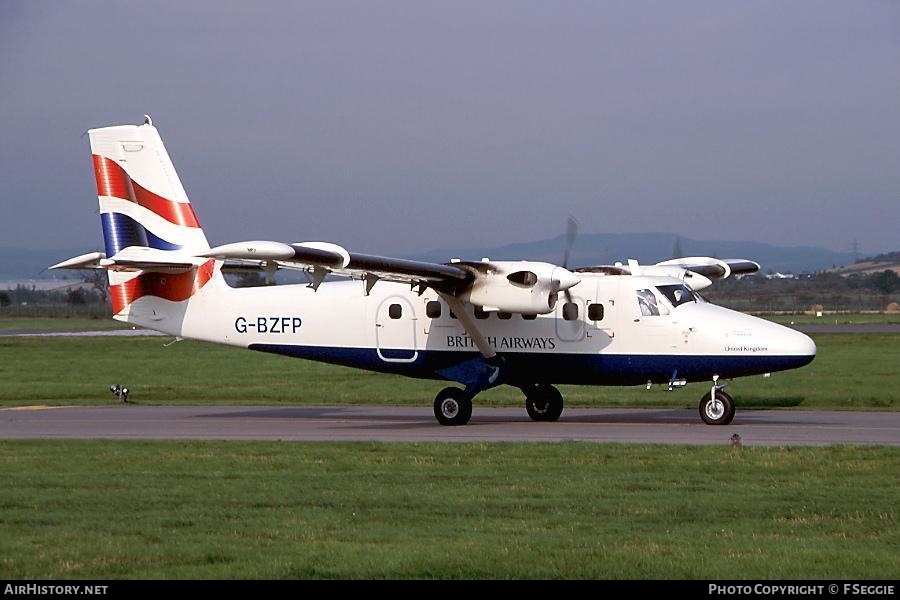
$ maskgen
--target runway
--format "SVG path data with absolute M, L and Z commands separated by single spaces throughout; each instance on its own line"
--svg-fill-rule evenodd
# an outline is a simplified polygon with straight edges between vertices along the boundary
M 900 445 L 900 412 L 782 411 L 739 409 L 732 425 L 720 427 L 702 424 L 696 409 L 567 409 L 558 423 L 532 423 L 522 408 L 477 408 L 468 426 L 446 428 L 437 424 L 430 408 L 402 407 L 319 407 L 159 406 L 119 405 L 98 407 L 34 407 L 0 408 L 0 439 L 147 439 L 326 441 L 449 442 L 570 441 L 699 444 L 728 444 L 736 432 L 744 445 L 800 445 L 873 444 Z

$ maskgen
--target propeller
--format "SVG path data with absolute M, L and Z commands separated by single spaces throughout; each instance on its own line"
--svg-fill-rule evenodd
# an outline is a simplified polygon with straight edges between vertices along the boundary
M 568 270 L 568 265 L 574 243 L 577 236 L 578 228 L 578 223 L 574 217 L 570 214 L 567 219 L 565 247 L 564 252 L 564 258 L 562 266 L 564 269 Z M 571 293 L 568 287 L 564 291 L 567 304 L 568 303 L 572 303 L 572 298 Z
M 564 258 L 562 266 L 568 270 L 568 264 L 575 239 L 577 235 L 578 223 L 572 215 L 569 215 L 567 220 L 566 235 L 566 241 L 564 253 Z

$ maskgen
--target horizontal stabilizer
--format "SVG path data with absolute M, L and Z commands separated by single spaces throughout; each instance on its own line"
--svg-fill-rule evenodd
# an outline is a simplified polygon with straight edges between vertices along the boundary
M 105 252 L 91 252 L 60 262 L 48 268 L 53 269 L 97 269 L 104 268 L 100 262 L 106 258 Z
M 199 258 L 190 256 L 178 251 L 166 251 L 148 247 L 136 246 L 130 246 L 108 258 L 101 252 L 93 252 L 64 261 L 50 267 L 52 269 L 101 269 L 124 272 L 143 271 L 166 273 L 178 273 L 185 272 L 202 265 L 205 261 Z

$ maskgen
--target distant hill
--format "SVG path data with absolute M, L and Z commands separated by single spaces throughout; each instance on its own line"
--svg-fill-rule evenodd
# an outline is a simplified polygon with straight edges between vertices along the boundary
M 672 258 L 677 239 L 682 256 L 710 256 L 722 258 L 744 258 L 759 262 L 763 273 L 770 271 L 799 273 L 824 270 L 853 262 L 850 254 L 810 246 L 786 247 L 756 242 L 734 241 L 702 241 L 664 233 L 645 233 L 641 234 L 580 234 L 575 242 L 570 263 L 574 267 L 613 263 L 617 261 L 626 262 L 628 258 L 634 258 L 646 265 Z M 540 260 L 557 263 L 562 262 L 565 236 L 561 235 L 551 239 L 514 244 L 490 248 L 464 248 L 442 249 L 417 254 L 409 258 L 441 262 L 454 258 L 479 260 L 483 257 L 499 260 Z
M 890 270 L 895 272 L 900 276 L 900 252 L 890 252 L 892 253 L 883 254 L 851 264 L 834 269 L 834 271 L 842 275 L 869 274 Z

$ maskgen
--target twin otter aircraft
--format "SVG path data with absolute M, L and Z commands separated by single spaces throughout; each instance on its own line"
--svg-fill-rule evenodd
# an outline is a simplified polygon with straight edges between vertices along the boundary
M 532 261 L 453 261 L 441 264 L 359 254 L 332 243 L 249 241 L 210 247 L 156 128 L 147 116 L 143 125 L 106 127 L 89 131 L 105 249 L 54 265 L 59 268 L 107 270 L 115 319 L 175 336 L 237 346 L 265 352 L 423 378 L 453 381 L 465 387 L 445 387 L 434 400 L 434 415 L 442 425 L 465 425 L 471 417 L 473 398 L 481 391 L 504 384 L 522 389 L 528 414 L 534 421 L 556 421 L 563 411 L 563 398 L 553 384 L 613 385 L 711 383 L 710 391 L 701 398 L 698 411 L 706 424 L 723 425 L 732 422 L 736 405 L 720 383 L 731 378 L 797 368 L 812 362 L 817 348 L 809 337 L 788 328 L 704 302 L 695 291 L 731 274 L 755 272 L 760 267 L 751 261 L 684 258 L 647 266 L 636 264 L 566 269 L 575 224 L 571 224 L 564 266 Z M 280 268 L 306 271 L 311 283 L 237 289 L 229 286 L 222 274 L 230 269 L 257 269 L 270 275 Z M 330 273 L 350 278 L 324 281 Z

